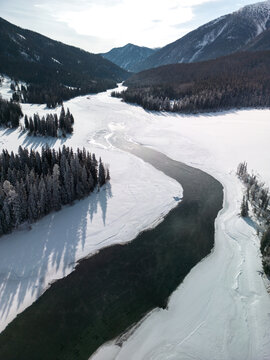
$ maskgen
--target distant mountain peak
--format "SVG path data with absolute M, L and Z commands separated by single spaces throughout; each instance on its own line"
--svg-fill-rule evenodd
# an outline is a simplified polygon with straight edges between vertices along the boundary
M 143 47 L 129 43 L 121 47 L 114 48 L 108 52 L 101 54 L 103 57 L 119 66 L 124 69 L 132 72 L 136 71 L 138 65 L 157 50 L 151 48 Z
M 262 2 L 261 2 L 249 5 L 247 5 L 243 7 L 236 12 L 237 14 L 249 19 L 257 24 L 257 35 L 261 34 L 263 31 L 267 30 L 269 26 L 270 16 L 270 0 Z
M 270 0 L 266 0 L 268 1 L 258 2 L 253 4 L 249 4 L 244 6 L 235 12 L 241 13 L 242 12 L 247 12 L 251 14 L 257 13 L 259 12 L 270 11 Z

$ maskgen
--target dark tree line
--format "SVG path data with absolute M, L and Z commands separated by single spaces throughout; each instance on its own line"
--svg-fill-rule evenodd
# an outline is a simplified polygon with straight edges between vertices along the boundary
M 270 227 L 268 227 L 264 233 L 261 240 L 261 247 L 260 247 L 263 258 L 263 267 L 265 272 L 269 277 L 270 275 Z
M 58 118 L 57 114 L 47 114 L 45 118 L 44 115 L 41 119 L 38 114 L 34 114 L 33 118 L 25 115 L 24 120 L 24 127 L 28 132 L 29 135 L 37 136 L 41 136 L 64 137 L 68 134 L 72 134 L 73 132 L 74 117 L 73 117 L 68 108 L 66 112 L 63 105 L 61 111 L 59 118 Z M 20 124 L 20 119 L 23 115 L 21 108 L 19 104 L 12 101 L 7 101 L 0 98 L 0 126 L 11 128 L 17 128 Z
M 2 126 L 10 128 L 15 128 L 19 126 L 19 121 L 20 119 L 23 115 L 20 105 L 16 103 L 9 101 L 4 100 L 0 98 L 0 126 Z
M 71 87 L 65 86 L 59 83 L 50 82 L 49 84 L 31 84 L 27 86 L 22 85 L 21 88 L 17 87 L 13 95 L 13 101 L 19 101 L 23 103 L 46 104 L 48 108 L 54 108 L 59 105 L 62 105 L 63 101 L 65 101 L 77 96 L 84 95 L 91 93 L 96 93 L 101 92 L 107 90 L 109 86 L 107 82 L 100 81 L 98 82 L 93 82 L 89 84 L 83 84 L 78 87 Z M 112 83 L 110 87 L 112 87 L 116 84 Z
M 122 98 L 125 102 L 134 103 L 143 107 L 144 109 L 154 111 L 163 111 L 185 113 L 197 113 L 224 110 L 233 108 L 250 107 L 270 107 L 270 90 L 269 79 L 256 82 L 249 82 L 248 78 L 235 80 L 233 79 L 216 79 L 215 82 L 210 80 L 194 84 L 189 88 L 172 90 L 171 86 L 160 86 L 158 87 L 129 89 L 120 93 L 112 92 L 112 96 Z
M 261 240 L 261 251 L 263 259 L 263 267 L 266 274 L 270 275 L 270 196 L 269 189 L 265 185 L 258 180 L 257 176 L 253 174 L 249 174 L 247 170 L 247 164 L 246 162 L 240 163 L 237 170 L 237 174 L 240 179 L 245 185 L 246 189 L 246 193 L 243 197 L 241 208 L 241 216 L 246 217 L 249 213 L 249 204 L 250 204 L 254 215 L 261 225 L 262 230 L 263 234 Z
M 112 96 L 121 97 L 125 102 L 135 103 L 149 110 L 178 112 L 185 113 L 193 113 L 215 111 L 226 109 L 245 107 L 270 107 L 270 50 L 265 52 L 245 53 L 240 53 L 213 60 L 189 64 L 174 64 L 148 70 L 134 75 L 124 83 L 129 88 L 121 93 L 112 93 Z
M 249 174 L 247 168 L 247 163 L 245 162 L 239 164 L 237 171 L 238 176 L 245 185 L 246 189 L 246 194 L 245 198 L 252 206 L 253 212 L 256 216 L 265 220 L 266 225 L 270 225 L 270 207 L 269 209 L 270 201 L 270 196 L 269 189 L 262 183 L 258 180 L 257 176 L 253 174 Z
M 6 150 L 3 150 L 0 156 L 0 235 L 8 233 L 21 224 L 26 222 L 31 223 L 54 211 L 60 210 L 62 205 L 71 204 L 76 200 L 82 199 L 87 196 L 97 187 L 103 186 L 110 177 L 108 169 L 105 168 L 101 160 L 97 161 L 94 154 L 79 149 L 75 152 L 70 148 L 64 146 L 57 151 L 48 147 L 43 147 L 41 153 L 25 148 L 19 147 L 18 154 L 10 153 Z
M 41 119 L 38 114 L 34 114 L 33 118 L 25 115 L 24 120 L 24 126 L 27 131 L 29 135 L 37 136 L 66 137 L 66 134 L 73 134 L 73 129 L 74 119 L 72 114 L 70 112 L 68 108 L 66 112 L 63 105 L 61 111 L 59 118 L 58 118 L 57 114 L 47 114 L 45 118 L 44 115 Z

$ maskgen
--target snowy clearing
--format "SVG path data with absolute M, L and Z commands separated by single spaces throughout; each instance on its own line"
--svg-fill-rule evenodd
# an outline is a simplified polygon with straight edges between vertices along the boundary
M 5 100 L 10 100 L 12 97 L 13 92 L 10 88 L 11 83 L 12 83 L 11 79 L 5 76 L 0 76 L 2 82 L 0 82 L 0 91 L 1 97 Z
M 60 62 L 56 59 L 52 57 L 51 60 L 52 58 L 53 62 L 55 62 L 61 65 L 62 65 L 61 62 Z
M 8 101 L 12 99 L 13 92 L 10 87 L 12 83 L 15 85 L 14 81 L 12 81 L 9 77 L 0 74 L 0 80 L 1 78 L 0 87 L 0 95 L 4 100 L 8 100 Z M 26 87 L 27 85 L 26 83 L 21 81 L 17 81 L 16 83 L 20 90 L 22 85 Z

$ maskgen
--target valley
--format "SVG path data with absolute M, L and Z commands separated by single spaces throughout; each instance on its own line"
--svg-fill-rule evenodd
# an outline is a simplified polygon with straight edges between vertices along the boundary
M 270 0 L 252 4 L 247 0 L 235 5 L 230 1 L 203 0 L 198 2 L 162 1 L 134 2 L 127 0 L 104 2 L 66 1 L 64 9 L 58 0 L 37 4 L 31 1 L 21 4 L 16 0 L 12 4 L 0 4 L 0 295 L 0 360 L 268 360 L 270 356 L 269 310 L 270 306 L 270 166 L 270 61 Z
M 257 359 L 263 359 L 263 352 L 268 351 L 266 310 L 269 305 L 269 297 L 261 273 L 259 242 L 252 224 L 244 221 L 238 216 L 242 195 L 241 184 L 235 174 L 237 165 L 243 158 L 269 182 L 270 174 L 266 166 L 269 144 L 267 139 L 269 110 L 244 110 L 215 115 L 211 114 L 196 116 L 170 115 L 165 113 L 161 115 L 145 111 L 141 108 L 123 103 L 118 99 L 110 98 L 110 91 L 102 94 L 76 98 L 64 104 L 70 108 L 76 119 L 72 138 L 65 139 L 65 144 L 84 145 L 111 163 L 111 196 L 104 190 L 105 194 L 96 194 L 96 209 L 91 210 L 91 197 L 33 225 L 33 229 L 9 235 L 2 239 L 2 254 L 6 258 L 10 253 L 15 260 L 20 253 L 21 261 L 16 260 L 18 268 L 15 274 L 26 274 L 15 281 L 8 270 L 5 286 L 1 288 L 1 299 L 8 299 L 8 307 L 1 307 L 4 311 L 2 316 L 8 324 L 16 314 L 28 306 L 41 295 L 51 281 L 69 274 L 74 268 L 76 261 L 105 246 L 133 239 L 140 230 L 151 227 L 173 207 L 177 205 L 175 198 L 181 198 L 181 187 L 164 175 L 135 157 L 116 149 L 113 140 L 115 136 L 155 148 L 173 158 L 205 171 L 220 181 L 224 187 L 224 207 L 216 221 L 216 243 L 212 254 L 194 268 L 170 299 L 167 310 L 154 310 L 122 347 L 123 358 L 135 354 L 132 347 L 142 335 L 146 340 L 134 359 L 143 359 L 160 337 L 149 332 L 149 340 L 144 331 L 153 321 L 159 323 L 158 329 L 162 330 L 161 323 L 170 326 L 175 336 L 167 330 L 167 341 L 179 358 L 183 352 L 201 351 L 202 342 L 196 336 L 202 338 L 212 332 L 213 344 L 211 354 L 215 357 L 215 350 L 223 346 L 225 360 L 227 352 L 241 360 L 240 352 L 244 343 L 249 343 L 262 356 Z M 123 171 L 118 159 L 125 160 L 125 174 L 128 165 L 138 173 L 135 163 L 148 169 L 151 191 L 145 186 L 145 172 L 142 176 L 143 181 L 131 189 L 129 184 L 123 187 Z M 45 141 L 26 136 L 18 138 L 17 130 L 2 133 L 2 146 L 11 150 L 21 144 L 38 149 Z M 37 254 L 44 249 L 43 282 L 40 282 L 40 273 L 31 271 L 27 274 L 25 266 L 34 261 L 27 257 L 31 254 L 40 262 Z M 15 250 L 19 243 L 25 246 L 24 235 L 30 245 L 34 241 L 36 245 L 29 255 Z M 23 111 L 30 115 L 37 111 L 41 114 L 47 111 L 41 106 L 22 105 Z M 188 306 L 193 306 L 194 319 L 178 329 L 178 320 L 193 312 Z M 231 326 L 228 336 L 224 338 L 223 328 L 216 322 L 218 313 L 225 313 L 219 320 Z M 207 307 L 207 316 L 197 332 L 198 323 L 203 313 L 202 309 L 210 300 L 211 295 L 213 307 Z M 173 336 L 190 339 L 175 351 Z M 235 337 L 232 345 L 229 340 L 233 329 L 241 329 L 241 337 Z M 247 302 L 241 300 L 250 293 L 257 293 L 255 302 L 253 297 Z M 64 140 L 45 140 L 57 148 Z M 116 345 L 110 345 L 110 355 L 120 351 Z M 123 216 L 113 210 L 120 201 Z M 107 345 L 96 354 L 107 360 L 102 354 L 108 350 Z M 252 354 L 244 352 L 242 359 L 253 359 Z M 74 219 L 66 229 L 66 216 Z M 85 209 L 85 215 L 76 212 L 80 209 Z M 261 332 L 260 336 L 253 337 L 254 332 Z M 240 136 L 245 127 L 245 138 Z M 36 242 L 36 236 L 44 241 Z M 256 152 L 251 150 L 257 143 Z M 87 214 L 92 214 L 92 223 Z M 48 220 L 51 229 L 48 235 Z M 64 227 L 64 234 L 58 237 Z M 160 184 L 153 187 L 156 180 Z M 249 328 L 244 325 L 248 320 Z M 237 307 L 231 305 L 236 302 Z M 257 126 L 259 122 L 261 131 Z

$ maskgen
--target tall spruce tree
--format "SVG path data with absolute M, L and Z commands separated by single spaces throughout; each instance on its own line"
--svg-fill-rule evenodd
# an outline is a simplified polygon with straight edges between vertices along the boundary
M 241 207 L 241 216 L 243 217 L 247 217 L 248 215 L 249 209 L 248 205 L 248 201 L 246 197 L 244 195 L 242 200 Z

